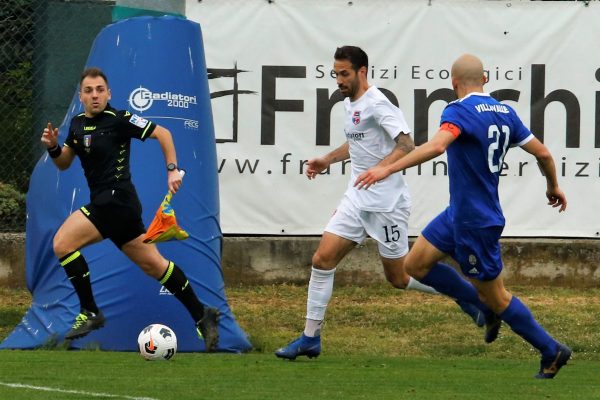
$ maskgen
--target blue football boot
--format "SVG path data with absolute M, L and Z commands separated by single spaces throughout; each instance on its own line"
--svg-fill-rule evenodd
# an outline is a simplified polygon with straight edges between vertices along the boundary
M 477 308 L 476 306 L 471 303 L 464 302 L 459 300 L 454 300 L 459 306 L 463 312 L 470 316 L 475 323 L 478 327 L 483 327 L 485 324 L 485 317 L 482 311 Z
M 551 356 L 546 358 L 542 357 L 540 365 L 540 369 L 537 375 L 535 375 L 535 378 L 542 379 L 553 379 L 559 371 L 562 366 L 566 365 L 572 354 L 572 350 L 567 346 L 562 344 L 558 344 L 557 351 L 556 355 Z
M 297 356 L 306 356 L 309 358 L 315 358 L 319 356 L 321 351 L 321 345 L 320 336 L 310 337 L 303 334 L 299 338 L 293 341 L 286 346 L 277 350 L 274 354 L 278 357 L 290 360 L 295 360 Z

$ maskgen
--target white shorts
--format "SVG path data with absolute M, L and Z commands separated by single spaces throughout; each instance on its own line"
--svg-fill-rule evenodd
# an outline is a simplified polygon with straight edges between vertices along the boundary
M 359 244 L 363 242 L 367 235 L 377 241 L 380 255 L 386 258 L 394 259 L 404 257 L 408 252 L 408 221 L 410 214 L 410 207 L 398 205 L 391 212 L 376 212 L 359 210 L 345 195 L 324 230 Z

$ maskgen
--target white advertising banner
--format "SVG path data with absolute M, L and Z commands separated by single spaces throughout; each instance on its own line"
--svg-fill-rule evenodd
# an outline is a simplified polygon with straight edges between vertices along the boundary
M 327 172 L 309 181 L 303 173 L 305 160 L 323 155 L 344 143 L 342 103 L 330 100 L 338 88 L 331 72 L 335 48 L 344 45 L 358 45 L 369 54 L 369 83 L 380 88 L 402 109 L 418 146 L 436 133 L 442 110 L 453 95 L 448 71 L 456 58 L 466 52 L 481 57 L 489 79 L 485 89 L 516 109 L 524 123 L 550 148 L 556 164 L 560 184 L 568 199 L 568 210 L 563 214 L 546 205 L 545 180 L 531 155 L 518 148 L 509 150 L 504 162 L 500 188 L 501 200 L 507 221 L 504 236 L 575 237 L 600 237 L 600 212 L 596 211 L 600 188 L 600 7 L 596 2 L 559 2 L 339 0 L 189 0 L 185 9 L 188 18 L 201 24 L 207 62 L 217 145 L 221 207 L 221 225 L 224 233 L 301 235 L 320 234 L 340 200 L 349 180 L 349 164 L 334 163 Z M 416 236 L 430 220 L 447 206 L 449 194 L 444 155 L 405 172 L 413 201 L 409 233 Z

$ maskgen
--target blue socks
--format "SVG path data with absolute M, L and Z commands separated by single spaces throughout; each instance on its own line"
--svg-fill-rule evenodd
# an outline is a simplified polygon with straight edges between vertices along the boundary
M 463 278 L 451 267 L 442 263 L 436 263 L 429 272 L 420 282 L 432 287 L 441 293 L 450 297 L 467 303 L 471 303 L 481 310 L 486 314 L 492 311 L 480 301 L 476 288 L 469 282 Z
M 498 316 L 509 325 L 512 330 L 541 352 L 543 357 L 551 357 L 555 355 L 558 343 L 544 330 L 534 318 L 530 311 L 514 294 L 508 307 Z
M 530 311 L 517 297 L 513 295 L 508 307 L 498 316 L 510 326 L 512 330 L 541 352 L 544 357 L 551 357 L 555 355 L 558 342 L 549 335 L 539 324 L 534 318 Z M 458 300 L 470 303 L 476 306 L 485 313 L 491 313 L 490 309 L 480 301 L 476 288 L 470 283 L 464 279 L 451 267 L 442 263 L 437 263 L 430 271 L 420 282 L 432 287 L 441 293 Z

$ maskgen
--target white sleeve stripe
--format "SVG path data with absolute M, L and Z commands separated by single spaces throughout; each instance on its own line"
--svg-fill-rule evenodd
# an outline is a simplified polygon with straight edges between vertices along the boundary
M 520 142 L 517 143 L 517 147 L 518 145 L 519 147 L 524 145 L 530 141 L 534 139 L 535 136 L 532 134 L 531 134 L 525 138 L 525 139 Z

